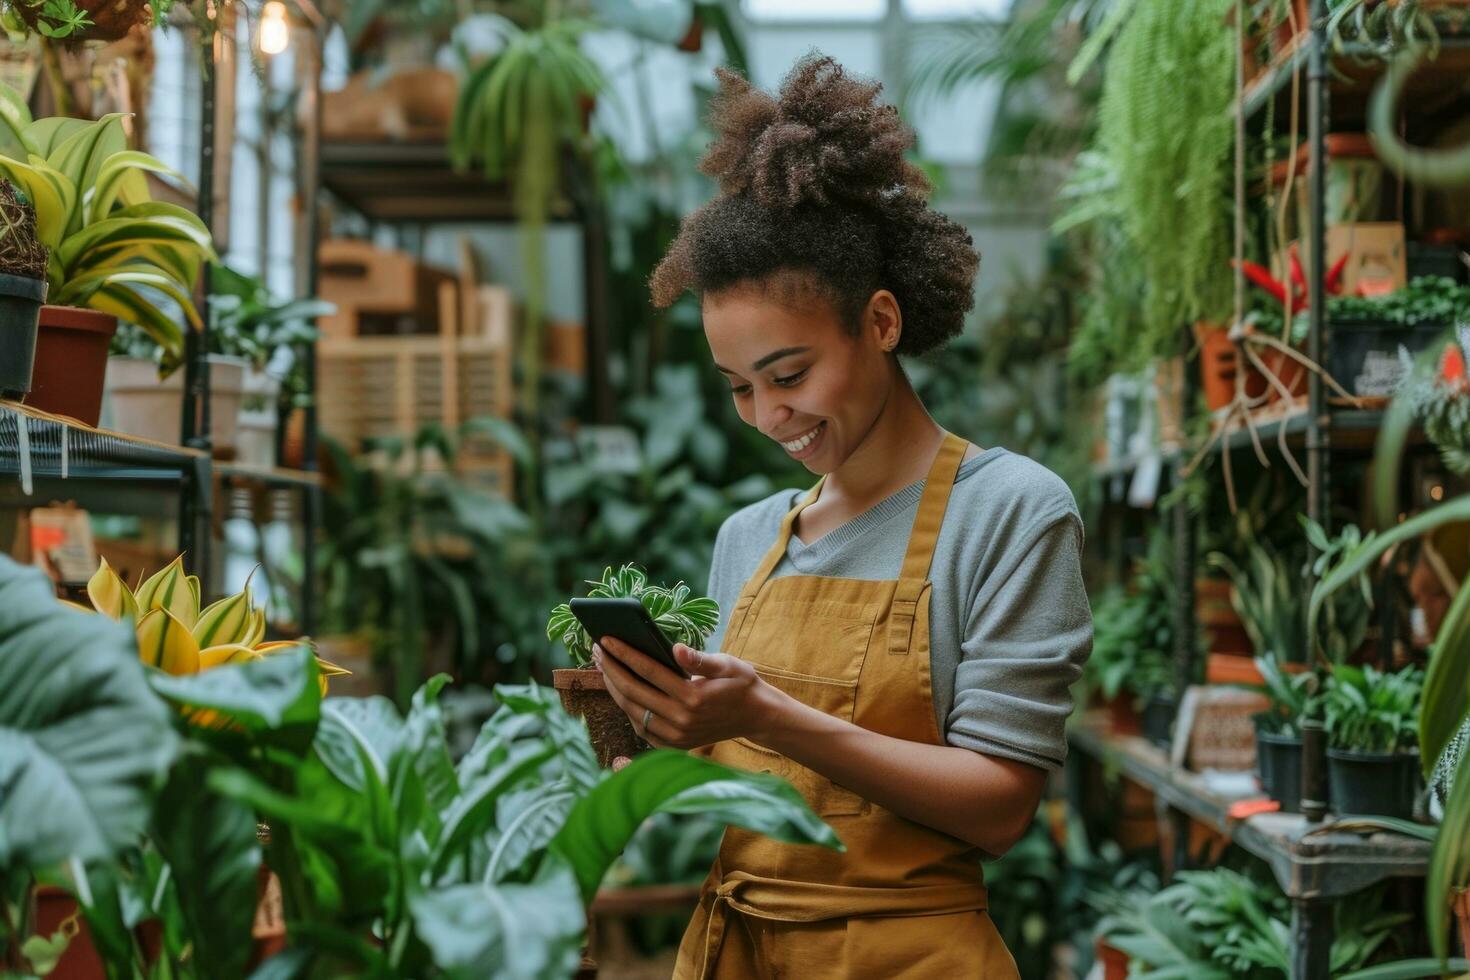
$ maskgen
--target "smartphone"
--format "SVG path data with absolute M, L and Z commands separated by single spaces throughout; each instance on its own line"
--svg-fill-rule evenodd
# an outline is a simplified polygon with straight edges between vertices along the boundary
M 569 603 L 572 612 L 586 629 L 594 642 L 599 642 L 602 636 L 611 636 L 646 654 L 662 663 L 681 677 L 689 676 L 676 660 L 672 645 L 637 598 L 621 597 L 617 598 L 572 598 Z

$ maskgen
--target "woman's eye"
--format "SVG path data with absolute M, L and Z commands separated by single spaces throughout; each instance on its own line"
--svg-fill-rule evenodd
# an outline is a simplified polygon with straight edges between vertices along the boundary
M 743 385 L 730 388 L 732 393 L 733 394 L 738 396 L 750 393 L 751 385 Z
M 798 382 L 804 377 L 807 372 L 805 368 L 803 370 L 789 376 L 773 379 L 776 384 L 784 386 L 789 386 Z

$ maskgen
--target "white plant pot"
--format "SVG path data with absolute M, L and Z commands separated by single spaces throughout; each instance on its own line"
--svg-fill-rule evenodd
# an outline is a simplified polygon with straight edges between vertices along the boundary
M 279 382 L 266 373 L 247 368 L 243 383 L 244 395 L 238 417 L 238 431 L 236 443 L 236 456 L 238 463 L 269 468 L 276 463 L 275 448 L 278 425 L 277 401 L 279 392 Z
M 111 357 L 107 365 L 106 388 L 112 419 L 111 427 L 124 433 L 168 444 L 179 444 L 182 426 L 184 369 L 160 381 L 156 364 L 152 360 L 129 357 Z M 235 447 L 246 360 L 240 358 L 209 354 L 211 399 L 211 439 L 215 453 L 231 454 Z

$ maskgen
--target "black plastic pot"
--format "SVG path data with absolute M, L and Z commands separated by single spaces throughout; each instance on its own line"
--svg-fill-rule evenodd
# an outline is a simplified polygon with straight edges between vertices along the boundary
M 32 374 L 40 309 L 47 294 L 47 281 L 0 273 L 0 397 L 18 400 L 31 390 Z
M 1166 749 L 1170 746 L 1172 737 L 1171 729 L 1178 702 L 1170 695 L 1156 693 L 1149 698 L 1142 713 L 1141 724 L 1143 736 L 1152 744 L 1162 749 Z
M 1357 814 L 1411 818 L 1420 776 L 1420 764 L 1417 752 L 1386 754 L 1329 748 L 1327 752 L 1329 776 L 1329 796 L 1333 810 L 1340 815 Z
M 1300 736 L 1265 732 L 1258 728 L 1256 734 L 1257 768 L 1263 791 L 1272 799 L 1279 802 L 1281 812 L 1295 813 L 1300 811 L 1300 803 L 1302 755 L 1302 741 Z
M 1350 320 L 1334 320 L 1331 326 L 1332 339 L 1327 364 L 1328 371 L 1351 395 L 1363 397 L 1384 397 L 1393 395 L 1404 378 L 1399 353 L 1401 346 L 1412 356 L 1425 349 L 1446 330 L 1443 324 L 1421 324 L 1410 326 L 1380 321 Z

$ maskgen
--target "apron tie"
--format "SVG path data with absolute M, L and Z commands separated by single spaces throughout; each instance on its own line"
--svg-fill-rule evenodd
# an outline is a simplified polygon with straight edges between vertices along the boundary
M 936 915 L 988 910 L 988 891 L 982 883 L 961 882 L 911 887 L 847 886 L 758 877 L 742 871 L 726 874 L 716 887 L 705 892 L 709 897 L 703 958 L 698 976 L 710 977 L 726 932 L 731 912 L 780 922 L 817 922 L 840 918 Z

